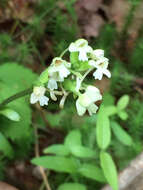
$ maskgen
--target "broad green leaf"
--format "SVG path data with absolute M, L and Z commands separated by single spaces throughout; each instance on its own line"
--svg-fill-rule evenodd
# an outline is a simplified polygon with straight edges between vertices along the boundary
M 94 153 L 96 152 L 91 149 L 83 146 L 78 145 L 76 146 L 77 145 L 69 147 L 71 151 L 71 153 L 75 156 L 79 157 L 80 158 L 95 158 L 96 153 Z
M 66 136 L 64 144 L 69 147 L 71 148 L 71 147 L 75 146 L 79 145 L 77 146 L 82 145 L 81 138 L 81 134 L 79 130 L 73 130 Z
M 112 129 L 114 134 L 120 142 L 124 144 L 124 145 L 131 146 L 133 142 L 131 136 L 124 130 L 122 128 L 117 122 L 112 122 L 111 125 Z
M 65 156 L 69 155 L 70 151 L 69 150 L 65 145 L 59 144 L 55 144 L 50 146 L 49 147 L 44 149 L 44 153 L 48 153 L 55 154 L 61 156 Z
M 37 75 L 33 73 L 30 69 L 26 68 L 21 65 L 14 63 L 6 63 L 0 66 L 0 102 L 1 102 L 6 98 L 15 94 L 30 87 L 37 78 Z M 27 139 L 31 139 L 31 134 L 32 130 L 30 125 L 31 123 L 31 110 L 29 104 L 29 97 L 25 96 L 25 97 L 20 98 L 8 104 L 9 109 L 15 110 L 21 117 L 19 122 L 12 122 L 4 118 L 1 119 L 1 130 L 4 135 L 12 139 L 13 140 L 19 140 L 19 142 L 23 141 L 22 143 L 24 147 L 24 141 L 27 145 L 28 143 Z
M 32 161 L 31 162 L 36 165 L 41 166 L 45 168 L 46 168 L 59 172 L 73 173 L 77 172 L 78 166 L 79 163 L 78 163 L 76 159 L 61 157 L 63 156 L 40 156 L 42 157 L 32 159 Z
M 106 106 L 109 106 L 114 105 L 114 101 L 115 101 L 113 96 L 109 93 L 104 93 L 103 97 L 102 102 L 106 108 Z
M 106 152 L 101 152 L 100 155 L 100 163 L 103 170 L 105 176 L 107 180 L 107 181 L 113 189 L 114 190 L 118 190 L 118 183 L 117 172 L 116 167 L 113 161 L 111 155 Z
M 80 174 L 88 178 L 99 181 L 100 182 L 106 182 L 106 180 L 102 171 L 103 170 L 99 168 L 99 167 L 92 164 L 83 164 L 82 166 L 78 171 Z
M 30 128 L 31 120 L 31 110 L 28 104 L 29 103 L 25 101 L 25 97 L 24 97 L 20 99 L 18 99 L 8 104 L 9 109 L 15 110 L 21 117 L 20 120 L 20 122 L 12 122 L 9 120 L 4 118 L 1 118 L 1 131 L 5 136 L 10 138 L 13 140 L 18 139 L 16 140 L 20 140 L 20 141 L 25 139 L 25 141 L 27 144 L 26 139 L 29 138 L 30 140 L 31 136 L 31 126 Z M 11 94 L 11 89 L 8 87 L 0 83 L 0 88 L 3 89 L 1 93 L 0 94 L 0 100 L 2 95 L 3 97 L 5 93 Z
M 87 190 L 86 186 L 82 184 L 76 183 L 63 183 L 65 184 L 61 184 L 58 188 L 58 190 Z
M 117 108 L 120 110 L 122 110 L 126 108 L 129 102 L 129 96 L 127 95 L 125 95 L 121 97 L 117 103 Z
M 38 76 L 29 69 L 24 67 L 23 66 L 16 63 L 10 62 L 11 63 L 6 63 L 0 66 L 0 80 L 4 82 L 6 83 L 4 84 L 13 85 L 14 83 L 15 87 L 16 88 L 23 89 L 23 90 L 30 87 L 37 78 L 37 77 Z M 9 94 L 6 95 L 9 96 Z M 13 89 L 12 92 L 13 94 Z
M 107 116 L 111 116 L 117 113 L 117 109 L 116 106 L 109 106 L 105 107 L 106 114 Z
M 108 116 L 105 114 L 106 112 L 104 107 L 102 106 L 99 111 L 97 118 L 96 131 L 97 145 L 98 143 L 99 148 L 104 149 L 106 149 L 110 143 L 111 137 L 110 124 Z
M 14 153 L 12 148 L 10 144 L 3 134 L 1 132 L 0 135 L 0 152 L 1 152 L 6 156 L 10 158 L 12 158 Z
M 124 111 L 120 111 L 119 110 L 118 115 L 122 120 L 126 120 L 128 118 L 128 114 Z
M 11 109 L 7 108 L 6 108 L 2 110 L 1 109 L 0 114 L 1 114 L 8 118 L 9 119 L 13 121 L 20 121 L 20 115 L 15 111 Z

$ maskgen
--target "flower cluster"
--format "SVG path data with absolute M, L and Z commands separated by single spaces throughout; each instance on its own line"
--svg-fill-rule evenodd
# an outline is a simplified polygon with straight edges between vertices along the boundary
M 93 77 L 96 79 L 101 80 L 104 74 L 109 78 L 111 77 L 111 73 L 108 69 L 109 60 L 104 56 L 104 50 L 100 49 L 93 50 L 93 48 L 89 46 L 87 40 L 83 39 L 79 39 L 69 45 L 68 49 L 65 50 L 64 53 L 69 52 L 70 54 L 70 60 L 68 61 L 62 59 L 63 53 L 61 54 L 62 56 L 54 58 L 52 62 L 48 68 L 43 72 L 35 83 L 30 99 L 31 104 L 36 104 L 34 103 L 39 102 L 41 106 L 48 105 L 49 97 L 44 94 L 48 94 L 53 101 L 57 101 L 57 95 L 62 96 L 60 103 L 60 107 L 63 108 L 66 99 L 69 94 L 73 93 L 76 98 L 76 105 L 77 113 L 81 116 L 85 114 L 86 110 L 88 111 L 90 115 L 95 114 L 98 108 L 95 102 L 101 100 L 102 96 L 100 93 L 99 89 L 94 86 L 84 84 L 84 80 L 90 72 L 93 72 Z

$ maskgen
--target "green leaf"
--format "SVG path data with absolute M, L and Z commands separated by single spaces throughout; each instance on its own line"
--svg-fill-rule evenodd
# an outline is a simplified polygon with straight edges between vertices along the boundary
M 1 114 L 8 118 L 9 119 L 13 121 L 20 121 L 20 115 L 15 111 L 11 109 L 7 108 L 6 108 L 2 110 L 1 109 L 0 114 Z
M 1 132 L 0 134 L 0 151 L 6 156 L 10 158 L 12 158 L 14 153 L 12 148 L 10 144 L 3 134 Z
M 45 69 L 40 75 L 38 79 L 39 82 L 43 84 L 47 83 L 48 81 L 48 69 Z
M 49 147 L 44 149 L 44 153 L 48 153 L 55 154 L 61 156 L 66 156 L 70 154 L 68 153 L 70 153 L 68 149 L 65 145 L 59 144 L 55 144 L 50 146 Z
M 95 153 L 96 152 L 91 149 L 83 146 L 77 145 L 75 146 L 73 146 L 69 147 L 71 151 L 71 153 L 75 156 L 76 156 L 80 158 L 95 158 L 96 153 L 95 155 Z
M 98 114 L 97 118 L 96 133 L 97 143 L 99 147 L 99 148 L 104 149 L 105 149 L 109 146 L 111 138 L 110 124 L 108 116 L 105 113 L 105 109 L 102 105 L 101 107 Z
M 77 183 L 63 183 L 65 184 L 61 184 L 58 188 L 58 190 L 87 190 L 85 185 Z
M 122 110 L 126 108 L 129 102 L 129 96 L 127 95 L 125 95 L 121 97 L 117 103 L 117 108 L 120 110 Z
M 25 100 L 25 98 L 20 98 L 22 99 L 17 99 L 17 100 L 10 103 L 9 104 L 9 109 L 15 110 L 20 116 L 20 122 L 12 122 L 9 120 L 4 118 L 1 118 L 1 132 L 7 137 L 11 138 L 13 140 L 17 139 L 18 140 L 25 139 L 25 141 L 28 137 L 30 140 L 31 136 L 31 130 L 30 126 L 31 122 L 31 110 L 29 106 Z M 0 84 L 0 88 L 3 89 L 0 95 L 0 99 L 1 99 L 1 95 L 2 96 L 7 92 L 9 95 L 11 90 L 9 87 Z
M 92 149 L 82 146 L 81 138 L 81 134 L 79 130 L 72 130 L 67 136 L 64 143 L 66 147 L 67 146 L 68 147 L 71 153 L 75 156 L 82 158 L 93 158 L 95 157 L 95 153 Z
M 70 61 L 72 65 L 73 68 L 78 68 L 79 66 L 79 62 L 78 57 L 79 53 L 77 52 L 71 52 L 70 55 Z
M 78 171 L 80 174 L 88 178 L 99 181 L 100 182 L 106 182 L 106 180 L 102 171 L 99 167 L 91 164 L 83 164 L 82 166 Z
M 70 131 L 70 132 L 66 137 L 64 143 L 67 147 L 72 148 L 70 147 L 82 145 L 81 138 L 81 134 L 79 130 L 74 130 Z
M 107 116 L 111 116 L 117 113 L 117 109 L 116 106 L 109 106 L 105 107 L 106 114 Z
M 6 63 L 0 66 L 0 94 L 0 102 L 12 95 L 32 86 L 33 83 L 37 77 L 37 75 L 35 74 L 29 69 L 15 63 Z M 1 121 L 1 131 L 8 137 L 9 137 L 13 140 L 17 139 L 17 140 L 21 141 L 21 140 L 27 143 L 27 139 L 31 139 L 31 126 L 30 128 L 31 120 L 31 110 L 29 104 L 29 96 L 28 99 L 25 95 L 25 97 L 20 98 L 8 104 L 9 109 L 15 110 L 20 116 L 21 117 L 20 122 L 12 122 L 2 118 Z
M 111 156 L 109 156 L 111 155 L 105 152 L 101 152 L 100 155 L 100 160 L 101 166 L 103 170 L 105 176 L 107 180 L 107 181 L 113 189 L 114 190 L 118 190 L 118 183 L 117 172 L 116 167 L 113 161 Z
M 47 168 L 58 172 L 75 173 L 77 172 L 78 167 L 78 163 L 76 159 L 62 157 L 60 156 L 43 156 L 41 157 L 32 159 L 32 161 L 31 162 L 36 165 L 41 166 L 45 168 Z
M 122 128 L 117 122 L 112 122 L 111 125 L 112 129 L 114 134 L 120 142 L 124 144 L 124 145 L 131 146 L 133 142 L 131 136 L 124 130 Z
M 120 111 L 119 110 L 118 115 L 122 120 L 126 120 L 128 118 L 128 114 L 124 111 Z
M 107 93 L 104 93 L 103 97 L 102 102 L 106 108 L 107 105 L 108 106 L 114 105 L 115 100 L 114 99 L 114 98 L 111 94 L 106 92 Z
M 29 88 L 37 78 L 37 75 L 30 70 L 30 69 L 23 67 L 23 66 L 16 63 L 10 62 L 11 63 L 6 63 L 0 66 L 0 80 L 4 82 L 6 84 L 11 85 L 15 85 L 15 89 L 17 87 L 20 89 L 24 90 L 25 88 Z M 12 92 L 10 93 L 13 93 L 13 89 Z M 6 95 L 9 96 L 9 94 Z

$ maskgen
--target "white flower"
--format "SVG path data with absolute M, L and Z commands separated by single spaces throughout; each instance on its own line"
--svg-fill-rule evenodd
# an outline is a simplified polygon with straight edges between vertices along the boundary
M 50 78 L 52 79 L 49 79 L 48 84 L 48 88 L 51 90 L 57 89 L 58 87 L 56 80 L 54 78 Z
M 53 59 L 52 63 L 49 68 L 48 71 L 49 76 L 48 87 L 51 90 L 53 90 L 58 88 L 57 82 L 62 82 L 64 81 L 64 77 L 65 79 L 70 73 L 69 69 L 67 69 L 71 67 L 71 64 L 65 61 L 58 57 L 57 57 Z
M 78 115 L 83 116 L 87 109 L 89 113 L 91 116 L 94 112 L 95 114 L 98 108 L 94 103 L 95 102 L 102 99 L 102 95 L 100 93 L 99 89 L 95 88 L 97 87 L 92 86 L 88 86 L 85 92 L 85 93 L 80 95 L 76 102 L 76 106 L 78 114 Z
M 92 48 L 88 45 L 88 41 L 83 39 L 80 39 L 76 41 L 75 42 L 70 44 L 69 49 L 70 52 L 79 52 L 79 60 L 82 61 L 88 61 L 88 58 L 87 53 L 88 53 L 92 52 Z
M 108 59 L 104 57 L 102 58 L 101 58 L 97 61 L 90 60 L 89 62 L 89 66 L 90 65 L 98 69 L 93 73 L 94 78 L 97 79 L 101 80 L 103 76 L 103 74 L 107 76 L 109 79 L 111 77 L 111 73 L 110 72 L 107 68 L 108 68 Z
M 46 88 L 42 86 L 37 87 L 39 86 L 35 87 L 34 86 L 33 93 L 31 95 L 30 99 L 30 103 L 33 104 L 34 104 L 39 101 L 39 102 L 41 106 L 48 105 L 49 98 L 45 96 L 44 95 L 46 91 Z
M 100 49 L 95 49 L 97 50 L 93 50 L 90 55 L 93 60 L 99 60 L 99 59 L 104 57 L 104 50 Z
M 103 74 L 107 76 L 109 78 L 111 77 L 111 73 L 110 72 L 107 68 L 108 68 L 109 60 L 105 57 L 104 56 L 104 50 L 100 49 L 96 49 L 98 50 L 94 50 L 91 54 L 91 58 L 95 60 L 90 60 L 89 63 L 90 66 L 97 68 L 97 69 L 93 74 L 93 76 L 96 78 L 94 79 L 98 79 L 101 80 L 103 76 Z

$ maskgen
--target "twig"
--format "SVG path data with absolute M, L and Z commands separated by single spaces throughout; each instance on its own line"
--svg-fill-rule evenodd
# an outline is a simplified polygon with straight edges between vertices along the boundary
M 51 190 L 48 180 L 48 179 L 43 168 L 44 167 L 39 166 L 39 169 L 44 182 L 47 190 Z M 40 156 L 39 152 L 39 148 L 38 135 L 37 127 L 34 125 L 35 139 L 36 139 L 35 144 L 35 153 L 36 157 L 39 157 Z

